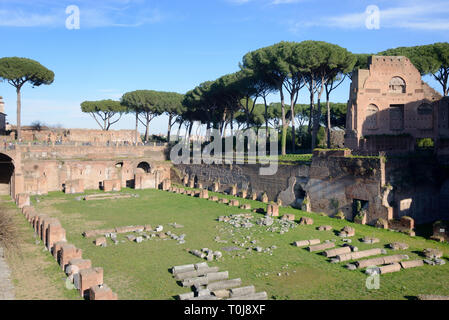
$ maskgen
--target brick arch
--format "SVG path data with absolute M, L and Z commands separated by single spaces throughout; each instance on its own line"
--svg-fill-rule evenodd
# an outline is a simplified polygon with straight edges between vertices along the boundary
M 11 190 L 11 185 L 15 170 L 14 159 L 9 156 L 9 155 L 4 153 L 0 153 L 0 195 L 9 195 L 12 193 Z
M 401 77 L 399 76 L 395 76 L 391 78 L 389 84 L 389 89 L 390 93 L 406 93 L 406 81 Z

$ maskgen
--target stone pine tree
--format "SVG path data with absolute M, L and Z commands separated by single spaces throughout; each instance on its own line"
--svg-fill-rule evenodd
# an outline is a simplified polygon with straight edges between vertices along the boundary
M 100 127 L 101 129 L 105 131 L 109 130 L 112 125 L 118 122 L 126 111 L 126 107 L 118 101 L 111 100 L 88 101 L 81 102 L 81 108 L 82 112 L 90 114 L 94 119 Z
M 159 92 L 151 90 L 138 90 L 126 93 L 122 96 L 121 103 L 126 106 L 127 110 L 136 113 L 136 122 L 139 121 L 145 128 L 145 142 L 149 142 L 149 130 L 150 122 L 156 117 L 160 115 L 164 112 L 163 107 L 163 103 L 162 94 Z
M 162 110 L 168 117 L 167 143 L 171 141 L 171 130 L 174 124 L 180 119 L 178 119 L 183 113 L 186 107 L 182 103 L 185 95 L 173 92 L 161 92 L 162 106 Z
M 256 50 L 248 53 L 244 56 L 241 65 L 241 69 L 247 72 L 250 72 L 259 76 L 263 79 L 269 79 L 273 83 L 280 95 L 282 118 L 281 154 L 286 155 L 286 150 L 287 130 L 290 122 L 287 118 L 287 111 L 285 105 L 284 85 L 288 85 L 289 75 L 291 71 L 288 59 L 291 47 L 296 45 L 291 42 L 281 42 L 274 45 Z
M 45 84 L 46 86 L 54 82 L 54 73 L 50 70 L 43 66 L 38 62 L 27 58 L 11 57 L 0 58 L 0 79 L 5 80 L 16 89 L 17 97 L 17 140 L 21 141 L 21 91 L 24 85 L 28 83 L 35 87 Z

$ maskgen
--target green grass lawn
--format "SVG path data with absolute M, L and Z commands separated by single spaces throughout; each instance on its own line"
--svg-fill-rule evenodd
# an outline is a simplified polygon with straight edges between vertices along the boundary
M 397 241 L 408 243 L 411 248 L 405 252 L 411 259 L 418 258 L 418 252 L 425 248 L 438 248 L 444 251 L 446 259 L 449 255 L 449 245 L 442 244 L 419 237 L 412 238 L 404 234 L 351 223 L 289 208 L 280 208 L 281 214 L 294 213 L 298 221 L 301 216 L 313 217 L 315 223 L 311 226 L 298 226 L 284 234 L 269 232 L 266 227 L 256 225 L 250 229 L 233 228 L 229 224 L 217 221 L 218 216 L 250 212 L 202 199 L 156 190 L 136 190 L 126 189 L 121 192 L 139 194 L 138 198 L 115 200 L 91 201 L 76 201 L 77 195 L 68 195 L 58 192 L 39 197 L 40 202 L 33 201 L 38 211 L 58 218 L 66 229 L 68 241 L 83 249 L 83 257 L 92 260 L 93 265 L 103 267 L 105 282 L 119 295 L 119 299 L 171 299 L 181 293 L 189 292 L 191 289 L 179 287 L 168 270 L 171 266 L 200 262 L 200 259 L 188 253 L 187 249 L 200 249 L 205 247 L 223 252 L 223 259 L 208 263 L 212 266 L 219 266 L 222 271 L 229 271 L 230 278 L 241 278 L 244 285 L 255 285 L 257 291 L 266 291 L 270 299 L 403 299 L 420 294 L 430 294 L 449 295 L 449 263 L 443 266 L 426 266 L 381 276 L 380 290 L 368 290 L 365 285 L 366 275 L 361 271 L 349 271 L 343 267 L 345 263 L 331 265 L 326 257 L 291 245 L 293 241 L 317 238 L 322 240 L 337 239 L 337 246 L 343 243 L 334 232 L 322 232 L 315 230 L 318 225 L 332 225 L 337 231 L 346 225 L 354 226 L 357 232 L 352 244 L 358 246 L 360 250 L 375 247 L 383 247 L 390 242 Z M 164 225 L 164 232 L 169 230 L 177 234 L 186 233 L 186 243 L 182 245 L 173 240 L 149 240 L 139 244 L 127 241 L 116 246 L 109 240 L 107 248 L 95 247 L 91 239 L 82 238 L 82 232 L 94 229 L 143 224 Z M 248 236 L 258 241 L 256 245 L 249 244 L 240 251 L 224 252 L 223 247 L 236 246 L 233 241 L 241 242 Z M 248 246 L 270 247 L 274 245 L 278 247 L 271 254 L 245 251 Z M 358 242 L 362 236 L 374 236 L 381 239 L 381 244 L 369 245 Z M 241 203 L 250 203 L 253 208 L 266 207 L 262 202 L 239 199 Z M 174 222 L 184 225 L 182 229 L 173 229 L 167 225 Z M 216 235 L 229 242 L 225 244 L 214 241 Z M 388 250 L 389 254 L 403 253 Z M 125 239 L 125 235 L 119 235 L 119 239 Z M 216 194 L 220 197 L 233 197 Z M 254 214 L 257 218 L 263 215 Z

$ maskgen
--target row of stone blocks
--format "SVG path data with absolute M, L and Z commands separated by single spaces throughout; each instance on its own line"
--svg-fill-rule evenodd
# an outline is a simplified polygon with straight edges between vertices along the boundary
M 172 267 L 172 273 L 175 279 L 181 283 L 183 287 L 193 287 L 195 291 L 179 295 L 178 300 L 216 300 L 220 299 L 239 300 L 266 300 L 267 296 L 266 292 L 262 292 L 256 293 L 254 286 L 241 287 L 242 282 L 240 278 L 228 280 L 230 274 L 226 271 L 220 273 L 218 267 L 209 267 L 206 262 Z
M 67 242 L 65 229 L 61 225 L 58 219 L 50 217 L 44 214 L 37 213 L 34 207 L 30 206 L 30 201 L 29 196 L 22 194 L 16 200 L 18 206 L 22 208 L 22 213 L 33 228 L 37 235 L 43 242 L 45 247 L 52 255 L 75 285 L 75 288 L 79 290 L 81 296 L 90 300 L 117 300 L 117 295 L 103 283 L 103 268 L 92 268 L 91 261 L 82 258 L 82 250 Z

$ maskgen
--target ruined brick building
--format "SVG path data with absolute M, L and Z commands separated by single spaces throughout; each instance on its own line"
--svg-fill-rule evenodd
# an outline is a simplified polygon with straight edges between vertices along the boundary
M 414 151 L 417 139 L 428 138 L 432 139 L 436 146 L 443 146 L 444 142 L 449 135 L 448 99 L 442 99 L 441 95 L 426 83 L 422 81 L 420 73 L 408 58 L 399 56 L 371 56 L 369 63 L 369 70 L 359 69 L 353 73 L 349 96 L 345 140 L 345 146 L 353 150 L 374 153 L 381 151 L 394 152 Z

